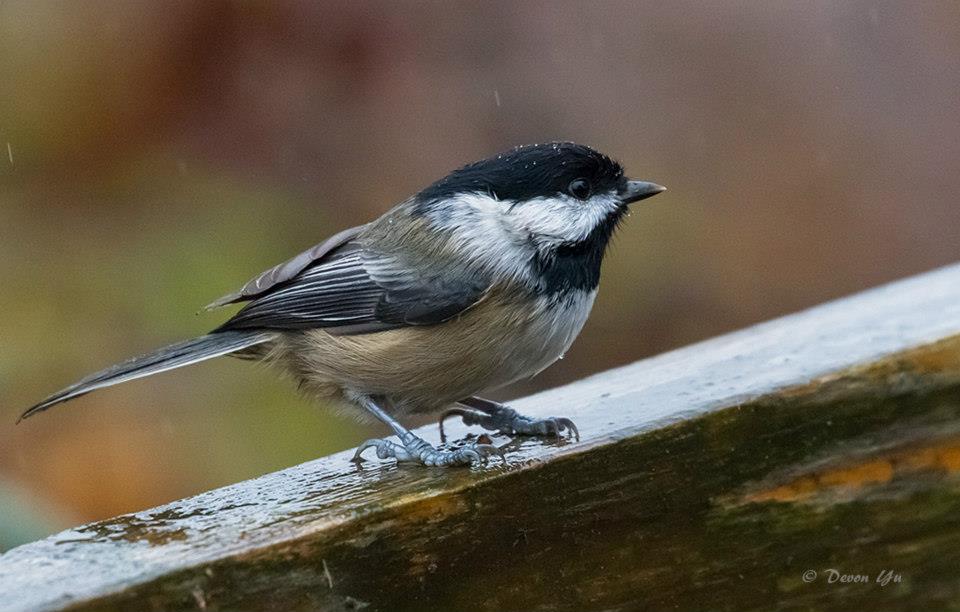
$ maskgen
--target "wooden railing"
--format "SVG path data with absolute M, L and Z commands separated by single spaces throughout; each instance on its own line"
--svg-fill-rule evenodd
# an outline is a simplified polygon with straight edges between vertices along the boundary
M 508 464 L 469 469 L 429 469 L 369 463 L 359 470 L 341 453 L 153 509 L 73 529 L 0 555 L 0 610 L 441 610 L 771 610 L 775 609 L 928 610 L 956 607 L 960 595 L 960 271 L 959 264 L 601 374 L 513 403 L 529 415 L 569 415 L 580 426 L 582 441 L 555 445 L 526 440 L 508 454 Z M 462 437 L 468 430 L 450 421 L 449 433 Z M 436 425 L 418 432 L 437 443 Z

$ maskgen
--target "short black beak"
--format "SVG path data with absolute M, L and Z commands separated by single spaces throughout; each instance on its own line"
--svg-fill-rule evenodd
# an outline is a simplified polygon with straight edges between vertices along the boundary
M 625 187 L 620 191 L 619 195 L 623 204 L 625 205 L 652 197 L 666 190 L 663 186 L 651 182 L 639 181 L 627 181 Z

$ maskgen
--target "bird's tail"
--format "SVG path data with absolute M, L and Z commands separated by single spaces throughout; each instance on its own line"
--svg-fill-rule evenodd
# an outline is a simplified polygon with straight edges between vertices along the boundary
M 239 330 L 213 333 L 165 347 L 148 354 L 130 359 L 88 376 L 74 384 L 52 395 L 30 408 L 21 415 L 17 422 L 49 408 L 59 403 L 67 401 L 98 389 L 188 365 L 241 350 L 271 340 L 275 335 L 268 332 Z

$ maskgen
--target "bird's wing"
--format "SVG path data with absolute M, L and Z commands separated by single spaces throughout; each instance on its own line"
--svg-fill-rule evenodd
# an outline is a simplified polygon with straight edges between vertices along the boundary
M 348 241 L 320 261 L 308 266 L 293 277 L 260 293 L 219 330 L 253 329 L 296 330 L 300 329 L 323 328 L 335 334 L 352 334 L 367 333 L 409 326 L 437 324 L 454 317 L 482 299 L 490 283 L 479 275 L 449 274 L 427 266 L 412 265 L 393 255 L 380 253 L 364 247 L 358 241 Z
M 359 226 L 344 230 L 332 236 L 323 242 L 264 272 L 249 281 L 240 289 L 218 299 L 206 306 L 205 311 L 230 304 L 251 300 L 266 293 L 275 287 L 289 281 L 313 264 L 319 262 L 358 236 L 365 226 Z

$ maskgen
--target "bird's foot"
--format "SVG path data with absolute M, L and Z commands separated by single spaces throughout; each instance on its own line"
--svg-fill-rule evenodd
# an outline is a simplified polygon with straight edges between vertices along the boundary
M 563 417 L 551 417 L 540 419 L 525 416 L 502 404 L 496 404 L 491 408 L 477 409 L 451 408 L 441 415 L 439 424 L 440 428 L 441 440 L 446 441 L 443 425 L 444 420 L 450 416 L 460 416 L 466 426 L 479 425 L 487 430 L 498 431 L 506 435 L 516 435 L 546 437 L 555 437 L 559 438 L 564 431 L 569 431 L 578 442 L 580 438 L 578 429 L 571 419 Z
M 506 463 L 503 451 L 491 444 L 470 443 L 450 450 L 437 449 L 427 442 L 410 432 L 400 436 L 401 443 L 383 439 L 369 439 L 358 447 L 352 460 L 358 463 L 363 461 L 362 453 L 369 448 L 375 448 L 379 459 L 395 458 L 398 462 L 413 462 L 428 466 L 462 466 L 477 463 L 485 464 L 491 455 L 497 455 Z

